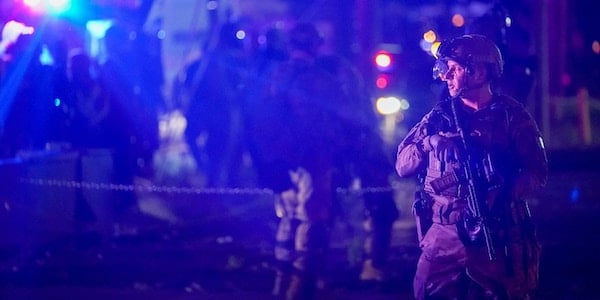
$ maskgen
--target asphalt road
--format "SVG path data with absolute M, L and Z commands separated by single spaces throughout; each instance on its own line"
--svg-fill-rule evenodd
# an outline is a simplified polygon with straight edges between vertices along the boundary
M 137 214 L 131 218 L 130 230 L 121 230 L 119 236 L 83 230 L 56 237 L 34 247 L 0 247 L 0 299 L 275 299 L 270 294 L 273 278 L 272 249 L 276 219 L 273 215 L 271 200 L 268 195 L 251 195 L 203 196 L 189 195 L 162 195 L 141 199 L 146 205 L 165 206 L 177 220 Z M 578 153 L 558 153 L 551 155 L 552 167 L 548 184 L 530 203 L 543 247 L 540 280 L 534 299 L 598 299 L 597 286 L 600 281 L 600 237 L 597 233 L 600 223 L 600 200 L 597 191 L 600 186 L 600 175 L 595 151 Z M 411 281 L 419 251 L 416 245 L 414 222 L 408 211 L 413 187 L 411 181 L 397 181 L 397 203 L 403 213 L 396 223 L 388 268 L 389 279 L 382 286 L 369 286 L 357 281 L 360 263 L 362 232 L 360 228 L 360 201 L 349 197 L 342 199 L 345 218 L 337 221 L 334 230 L 329 264 L 325 268 L 327 276 L 323 278 L 326 288 L 319 293 L 321 299 L 411 299 Z M 11 238 L 19 237 L 18 227 L 13 227 Z

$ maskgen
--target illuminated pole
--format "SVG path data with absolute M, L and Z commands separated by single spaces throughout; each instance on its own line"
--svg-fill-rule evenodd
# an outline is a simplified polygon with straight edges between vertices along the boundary
M 547 140 L 545 144 L 550 144 L 550 124 L 549 120 L 550 93 L 550 86 L 549 55 L 550 45 L 548 35 L 550 34 L 549 27 L 549 0 L 540 0 L 540 24 L 538 34 L 539 38 L 538 51 L 540 54 L 539 58 L 540 66 L 539 70 L 540 90 L 539 89 L 540 95 L 541 130 L 543 137 Z
M 587 89 L 583 87 L 578 90 L 576 97 L 577 109 L 579 116 L 579 129 L 580 135 L 585 145 L 588 146 L 592 143 L 591 124 L 590 120 L 589 99 L 589 93 Z

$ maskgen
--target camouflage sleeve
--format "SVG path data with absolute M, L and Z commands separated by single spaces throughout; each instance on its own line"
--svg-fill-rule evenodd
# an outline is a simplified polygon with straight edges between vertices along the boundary
M 529 113 L 523 109 L 519 109 L 511 120 L 513 144 L 515 148 L 517 161 L 519 167 L 519 171 L 515 180 L 512 193 L 514 198 L 512 199 L 517 199 L 525 197 L 529 195 L 546 184 L 548 173 L 548 164 L 544 142 L 536 123 Z
M 426 153 L 431 150 L 427 129 L 432 112 L 429 112 L 409 131 L 407 135 L 399 145 L 398 147 L 395 167 L 397 172 L 400 177 L 407 177 L 416 174 L 426 158 Z

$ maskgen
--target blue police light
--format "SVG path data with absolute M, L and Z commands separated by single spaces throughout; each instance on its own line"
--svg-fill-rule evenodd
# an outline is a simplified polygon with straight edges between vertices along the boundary
M 62 14 L 68 11 L 71 7 L 71 0 L 23 0 L 23 4 L 31 9 L 32 11 L 40 13 Z
M 42 51 L 39 57 L 39 61 L 41 65 L 50 66 L 54 65 L 54 58 L 49 50 L 47 45 L 44 44 L 42 47 Z
M 71 8 L 71 1 L 69 0 L 48 0 L 49 11 L 53 13 L 61 14 L 67 11 Z
M 97 39 L 98 40 L 104 38 L 107 30 L 112 26 L 113 26 L 113 20 L 104 19 L 102 20 L 91 20 L 86 23 L 86 28 L 89 33 L 93 39 Z

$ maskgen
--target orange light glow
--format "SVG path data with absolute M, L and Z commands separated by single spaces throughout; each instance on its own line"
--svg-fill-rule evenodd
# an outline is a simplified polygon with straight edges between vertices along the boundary
M 452 22 L 453 26 L 457 27 L 461 27 L 464 26 L 465 22 L 464 17 L 460 14 L 454 14 L 452 17 Z
M 434 41 L 438 38 L 433 30 L 429 30 L 423 34 L 423 38 L 426 42 L 431 43 L 436 42 Z

